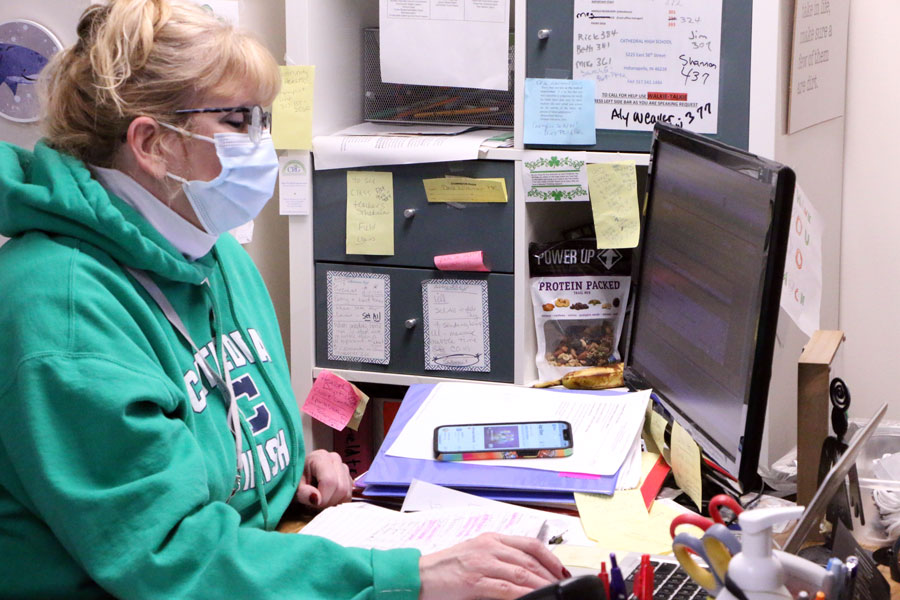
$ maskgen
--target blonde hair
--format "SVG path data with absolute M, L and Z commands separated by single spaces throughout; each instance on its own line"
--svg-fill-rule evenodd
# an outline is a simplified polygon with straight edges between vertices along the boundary
M 111 0 L 108 4 L 91 6 L 82 14 L 77 30 L 79 39 L 75 45 L 54 56 L 42 74 L 43 127 L 49 144 L 86 162 L 102 166 L 111 166 L 132 120 L 138 116 L 149 116 L 161 122 L 187 127 L 191 116 L 175 114 L 178 109 L 202 107 L 199 103 L 215 96 L 231 96 L 250 89 L 263 106 L 272 103 L 280 85 L 280 75 L 274 58 L 258 41 L 195 5 L 166 0 Z

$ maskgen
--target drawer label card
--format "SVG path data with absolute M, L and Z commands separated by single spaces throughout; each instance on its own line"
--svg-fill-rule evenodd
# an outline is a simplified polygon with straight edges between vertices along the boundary
M 390 277 L 386 274 L 340 271 L 328 271 L 327 276 L 327 348 L 329 360 L 360 362 L 379 364 L 390 364 Z
M 438 279 L 422 281 L 424 326 L 424 348 L 425 370 L 490 372 L 490 337 L 487 280 L 450 280 Z

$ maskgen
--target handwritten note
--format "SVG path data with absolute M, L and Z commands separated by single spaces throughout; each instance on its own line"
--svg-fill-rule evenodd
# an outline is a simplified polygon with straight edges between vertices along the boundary
M 272 134 L 274 145 L 278 149 L 312 150 L 312 123 L 314 66 L 287 65 L 279 67 L 282 79 L 282 87 L 272 106 Z
M 715 133 L 717 129 L 720 67 L 722 0 L 678 0 L 674 2 L 635 2 L 631 0 L 574 0 L 575 16 L 573 34 L 573 79 L 588 79 L 596 82 L 595 110 L 597 127 L 603 129 L 650 131 L 658 121 L 704 133 Z
M 434 265 L 440 270 L 446 270 L 484 272 L 491 271 L 485 266 L 483 250 L 469 252 L 434 256 Z
M 347 361 L 386 364 L 390 363 L 390 329 L 388 325 L 390 318 L 390 277 L 385 274 L 338 271 L 329 271 L 326 278 L 327 312 L 327 348 L 329 360 Z
M 540 79 L 526 78 L 524 97 L 524 144 L 584 145 L 592 145 L 596 143 L 596 134 L 593 104 L 595 92 L 593 79 L 578 78 L 574 80 L 562 79 Z
M 359 416 L 355 422 L 355 427 L 359 424 L 365 409 L 365 404 L 357 393 L 357 389 L 349 382 L 327 370 L 323 370 L 316 379 L 302 407 L 303 412 L 336 430 L 343 430 L 358 412 Z M 365 397 L 366 403 L 369 397 Z
M 850 0 L 797 0 L 794 12 L 790 95 L 788 121 L 789 134 L 843 114 L 844 110 Z
M 490 361 L 490 343 L 488 313 L 488 290 L 486 281 L 472 280 L 427 280 L 422 282 L 423 292 L 425 370 L 433 370 L 489 372 L 491 368 Z
M 393 181 L 391 172 L 367 171 L 347 171 L 347 180 L 346 254 L 380 255 L 394 255 L 394 240 Z
M 451 202 L 456 203 L 508 203 L 508 196 L 505 179 L 501 178 L 473 178 L 448 176 L 450 177 L 427 179 L 423 180 L 427 199 L 429 203 Z
M 678 485 L 691 499 L 699 509 L 701 509 L 702 491 L 701 466 L 701 452 L 697 444 L 686 430 L 678 422 L 673 422 L 671 456 L 671 463 L 673 474 Z
M 635 163 L 630 162 L 587 164 L 587 172 L 591 204 L 598 248 L 633 248 L 639 243 L 640 219 L 638 205 Z
M 803 332 L 810 336 L 820 328 L 820 311 L 822 291 L 822 251 L 824 223 L 821 216 L 797 184 L 794 195 L 792 214 L 780 304 Z

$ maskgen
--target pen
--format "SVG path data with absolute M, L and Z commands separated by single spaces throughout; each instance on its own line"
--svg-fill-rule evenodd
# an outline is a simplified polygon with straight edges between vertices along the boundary
M 627 597 L 627 592 L 623 576 L 616 559 L 615 553 L 610 553 L 610 561 L 611 565 L 610 572 L 610 582 L 611 600 L 625 600 Z
M 610 583 L 609 576 L 606 569 L 606 562 L 601 560 L 601 570 L 598 575 L 600 578 L 604 588 L 605 593 L 605 597 L 610 600 Z
M 645 600 L 653 600 L 654 584 L 654 568 L 650 560 L 649 554 L 643 554 L 642 557 L 641 566 L 644 571 L 641 581 L 644 597 Z
M 394 119 L 410 116 L 411 113 L 414 118 L 419 118 L 419 114 L 415 112 L 438 107 L 459 100 L 458 95 L 453 97 L 444 97 L 438 100 L 424 106 L 418 106 L 397 114 L 393 117 Z
M 548 522 L 545 520 L 542 524 L 536 537 L 542 543 L 547 543 L 547 536 L 549 528 Z
M 852 555 L 847 557 L 844 564 L 845 570 L 845 576 L 844 598 L 849 600 L 853 597 L 858 567 L 858 556 Z
M 457 109 L 427 112 L 421 112 L 411 115 L 415 118 L 421 118 L 447 116 L 465 115 L 480 114 L 499 111 L 499 107 L 495 106 L 489 107 L 481 107 Z

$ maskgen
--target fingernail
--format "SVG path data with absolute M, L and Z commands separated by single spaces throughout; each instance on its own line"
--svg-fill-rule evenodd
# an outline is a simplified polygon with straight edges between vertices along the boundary
M 311 494 L 309 499 L 312 505 L 314 506 L 318 506 L 320 502 L 320 500 L 319 495 L 314 493 L 315 494 Z
M 562 572 L 565 578 L 571 578 L 572 575 L 571 574 L 567 568 L 563 567 Z

